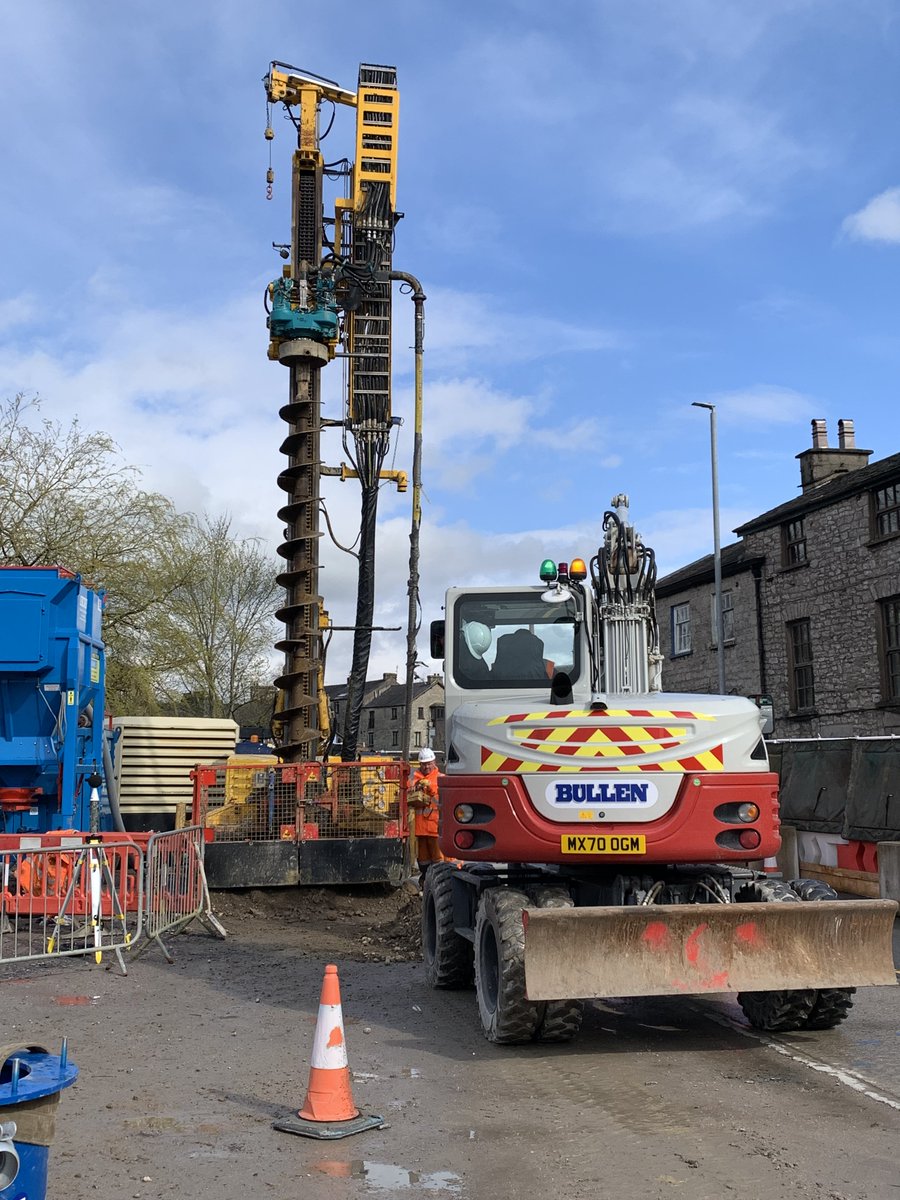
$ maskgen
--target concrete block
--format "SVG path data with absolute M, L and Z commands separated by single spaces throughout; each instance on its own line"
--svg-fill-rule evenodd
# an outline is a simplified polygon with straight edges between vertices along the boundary
M 782 842 L 781 847 L 776 856 L 776 862 L 784 880 L 797 879 L 800 875 L 799 842 L 796 829 L 782 825 L 780 831 Z
M 900 841 L 878 843 L 878 857 L 880 894 L 882 898 L 892 899 L 900 902 Z

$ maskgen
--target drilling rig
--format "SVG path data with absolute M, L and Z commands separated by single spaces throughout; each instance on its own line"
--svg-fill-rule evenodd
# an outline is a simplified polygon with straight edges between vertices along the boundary
M 272 199 L 274 176 L 271 159 L 274 111 L 281 109 L 297 134 L 291 173 L 291 242 L 276 246 L 285 262 L 281 275 L 266 287 L 270 358 L 289 368 L 288 399 L 279 412 L 289 428 L 280 448 L 288 460 L 277 480 L 288 499 L 278 512 L 285 534 L 278 551 L 286 566 L 277 579 L 286 591 L 278 616 L 286 630 L 276 647 L 284 653 L 276 721 L 280 729 L 278 758 L 197 770 L 193 818 L 213 831 L 206 859 L 209 882 L 217 887 L 384 882 L 399 884 L 403 876 L 407 830 L 404 763 L 358 761 L 359 726 L 373 629 L 376 519 L 379 488 L 386 479 L 406 491 L 406 472 L 383 469 L 396 420 L 391 413 L 391 286 L 396 207 L 398 96 L 395 67 L 361 64 L 356 93 L 307 71 L 273 61 L 264 79 L 267 107 L 266 138 L 271 145 L 266 194 Z M 331 532 L 321 492 L 322 476 L 360 480 L 361 516 L 357 546 L 358 588 L 346 714 L 339 761 L 335 761 L 325 682 L 325 652 L 333 630 L 319 588 L 321 517 Z M 356 110 L 355 157 L 326 161 L 322 148 L 341 105 Z M 345 363 L 343 409 L 339 418 L 322 418 L 321 370 L 338 357 Z M 321 431 L 339 427 L 347 461 L 331 467 L 321 463 Z M 338 194 L 328 216 L 322 192 L 325 182 Z M 320 121 L 330 105 L 327 128 L 320 130 Z
M 280 105 L 298 133 L 291 178 L 291 239 L 282 276 L 269 286 L 269 356 L 289 367 L 289 398 L 280 412 L 289 429 L 281 448 L 289 461 L 277 480 L 289 498 L 278 514 L 286 529 L 279 552 L 287 564 L 278 581 L 285 589 L 285 603 L 277 615 L 287 628 L 276 648 L 285 653 L 285 669 L 276 683 L 282 694 L 280 755 L 287 761 L 311 761 L 327 752 L 330 736 L 324 681 L 324 632 L 330 627 L 319 592 L 320 484 L 322 474 L 359 479 L 361 492 L 358 587 L 351 670 L 341 756 L 347 762 L 357 758 L 359 724 L 373 628 L 375 532 L 379 486 L 387 477 L 406 490 L 406 472 L 383 470 L 395 421 L 391 413 L 391 277 L 394 228 L 401 215 L 395 210 L 399 98 L 394 67 L 361 63 L 356 93 L 309 72 L 273 61 L 264 80 L 269 117 L 265 138 L 273 140 L 272 110 Z M 348 362 L 344 417 L 324 421 L 321 412 L 321 369 L 338 355 Z M 355 158 L 326 162 L 321 148 L 340 105 L 356 108 Z M 323 466 L 320 461 L 321 430 L 328 426 L 339 426 L 351 465 Z M 324 215 L 323 179 L 343 182 L 345 195 L 336 198 L 333 217 Z M 324 134 L 319 130 L 322 107 L 331 104 L 331 118 Z M 274 175 L 270 158 L 268 182 L 270 196 Z

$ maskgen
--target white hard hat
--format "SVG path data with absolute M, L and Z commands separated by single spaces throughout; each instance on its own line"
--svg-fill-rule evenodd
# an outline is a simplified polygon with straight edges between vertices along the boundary
M 465 643 L 471 653 L 476 657 L 481 657 L 491 645 L 491 634 L 489 628 L 483 623 L 472 621 L 464 625 L 463 634 Z
M 429 747 L 423 747 L 418 754 L 418 759 L 419 763 L 427 763 L 435 761 L 435 752 Z

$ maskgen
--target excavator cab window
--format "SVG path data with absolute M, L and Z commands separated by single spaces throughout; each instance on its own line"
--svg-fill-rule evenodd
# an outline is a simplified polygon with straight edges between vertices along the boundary
M 574 600 L 550 606 L 533 593 L 508 593 L 460 597 L 455 608 L 453 671 L 457 685 L 471 690 L 524 688 L 533 689 L 548 686 L 555 672 L 563 671 L 572 679 L 577 678 L 580 668 L 579 641 L 577 635 L 579 617 Z

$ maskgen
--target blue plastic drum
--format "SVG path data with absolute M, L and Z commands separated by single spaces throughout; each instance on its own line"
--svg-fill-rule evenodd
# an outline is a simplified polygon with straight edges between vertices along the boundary
M 16 1131 L 11 1143 L 3 1136 L 12 1122 L 17 1124 L 17 1110 L 21 1105 L 55 1096 L 74 1082 L 78 1074 L 77 1066 L 68 1062 L 64 1044 L 62 1055 L 53 1055 L 36 1048 L 19 1050 L 8 1056 L 0 1066 L 0 1184 L 0 1200 L 46 1200 L 49 1157 L 49 1145 L 24 1141 Z M 23 1121 L 23 1133 L 27 1133 L 27 1127 Z

